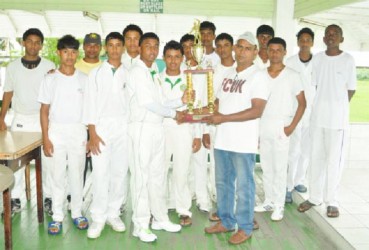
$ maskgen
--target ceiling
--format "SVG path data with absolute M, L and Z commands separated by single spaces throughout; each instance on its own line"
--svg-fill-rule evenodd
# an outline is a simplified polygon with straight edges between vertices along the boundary
M 285 0 L 234 0 L 230 1 L 220 0 L 180 0 L 163 0 L 164 6 L 164 14 L 139 14 L 139 0 L 109 0 L 108 4 L 100 0 L 0 0 L 0 37 L 20 37 L 27 28 L 36 27 L 41 29 L 47 37 L 59 37 L 65 34 L 70 34 L 80 37 L 89 32 L 98 32 L 104 36 L 111 31 L 121 31 L 128 23 L 136 23 L 145 31 L 156 31 L 164 41 L 170 39 L 179 39 L 181 35 L 189 31 L 195 18 L 202 20 L 212 20 L 217 26 L 217 33 L 227 32 L 233 35 L 238 35 L 246 30 L 254 31 L 257 26 L 263 23 L 271 24 L 274 14 L 274 9 L 276 1 L 287 1 Z M 352 0 L 295 0 L 294 16 L 296 20 L 295 30 L 303 26 L 309 26 L 320 35 L 323 31 L 325 26 L 332 23 L 336 23 L 342 26 L 345 32 L 346 44 L 355 50 L 364 50 L 369 51 L 369 0 L 364 1 Z M 88 16 L 83 14 L 89 12 Z

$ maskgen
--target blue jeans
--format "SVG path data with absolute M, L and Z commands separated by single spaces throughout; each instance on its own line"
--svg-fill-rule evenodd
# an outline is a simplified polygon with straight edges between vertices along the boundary
M 245 153 L 236 153 L 236 152 L 214 149 L 215 167 L 215 176 L 217 196 L 217 213 L 222 223 L 222 225 L 228 229 L 234 229 L 237 223 L 238 228 L 244 230 L 246 234 L 250 235 L 253 230 L 254 207 L 255 199 L 255 185 L 253 173 L 255 164 L 255 154 Z M 236 209 L 234 209 L 235 197 L 235 190 L 237 195 L 237 204 Z

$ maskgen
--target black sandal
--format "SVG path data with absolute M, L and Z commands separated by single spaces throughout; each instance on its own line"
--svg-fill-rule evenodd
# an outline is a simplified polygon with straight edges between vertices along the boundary
M 337 207 L 333 206 L 328 206 L 327 209 L 327 216 L 331 218 L 334 218 L 339 217 L 339 211 Z

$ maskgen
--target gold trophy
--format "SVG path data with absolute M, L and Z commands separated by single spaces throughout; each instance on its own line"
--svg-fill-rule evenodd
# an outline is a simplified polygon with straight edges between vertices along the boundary
M 207 76 L 206 84 L 207 84 L 207 104 L 208 109 L 205 113 L 202 111 L 202 107 L 198 107 L 195 111 L 193 100 L 189 101 L 187 105 L 188 111 L 186 117 L 186 122 L 203 122 L 204 118 L 214 113 L 213 73 L 213 69 L 211 68 L 211 64 L 207 65 L 207 69 L 203 69 L 201 65 L 204 59 L 205 49 L 201 42 L 200 23 L 199 19 L 195 19 L 194 25 L 190 33 L 194 35 L 194 44 L 191 50 L 194 59 L 197 63 L 196 69 L 191 69 L 190 62 L 187 63 L 188 69 L 184 71 L 186 75 L 187 88 L 189 93 L 191 93 L 193 89 L 192 74 L 206 74 Z M 201 105 L 201 100 L 199 101 L 200 105 Z

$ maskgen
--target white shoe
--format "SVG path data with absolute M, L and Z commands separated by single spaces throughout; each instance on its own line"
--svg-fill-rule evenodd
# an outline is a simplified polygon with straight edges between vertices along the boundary
M 90 238 L 94 239 L 99 237 L 100 236 L 103 229 L 104 229 L 105 223 L 93 222 L 92 222 L 87 231 L 87 237 Z
M 179 232 L 181 229 L 181 225 L 172 223 L 173 222 L 167 221 L 162 222 L 158 222 L 154 220 L 153 221 L 151 225 L 151 228 L 154 230 L 164 230 L 168 232 Z
M 275 207 L 274 211 L 271 216 L 271 220 L 275 221 L 279 221 L 283 219 L 284 215 L 284 207 L 282 206 L 277 206 L 279 207 Z
M 152 242 L 156 240 L 157 238 L 157 236 L 153 233 L 152 233 L 150 229 L 137 228 L 137 230 L 135 226 L 134 232 L 133 230 L 133 235 L 134 237 L 138 237 L 141 241 L 146 242 Z
M 260 205 L 255 207 L 254 210 L 256 212 L 269 212 L 274 210 L 274 204 L 270 203 L 264 203 Z
M 117 218 L 113 218 L 107 219 L 106 224 L 110 225 L 114 231 L 119 232 L 124 232 L 126 229 L 125 225 L 119 217 L 115 217 Z

